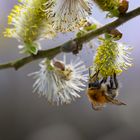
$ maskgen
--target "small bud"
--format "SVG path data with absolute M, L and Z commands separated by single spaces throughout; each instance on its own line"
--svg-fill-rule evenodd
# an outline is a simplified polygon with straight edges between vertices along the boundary
M 110 34 L 114 37 L 112 38 L 115 38 L 115 40 L 118 40 L 122 38 L 122 34 L 119 30 L 115 29 L 113 29 L 108 33 Z
M 114 17 L 115 15 L 115 17 L 119 16 L 119 11 L 118 10 L 119 4 L 119 0 L 93 0 L 99 7 L 101 9 L 104 11 L 105 11 L 109 12 L 108 16 L 110 17 Z
M 80 50 L 82 50 L 82 46 L 84 45 L 80 44 L 77 44 L 77 46 L 76 46 L 74 51 L 73 49 L 73 54 L 75 54 L 75 55 L 79 53 Z
M 122 0 L 120 4 L 119 9 L 120 14 L 122 14 L 122 15 L 126 13 L 129 7 L 129 2 L 126 0 Z

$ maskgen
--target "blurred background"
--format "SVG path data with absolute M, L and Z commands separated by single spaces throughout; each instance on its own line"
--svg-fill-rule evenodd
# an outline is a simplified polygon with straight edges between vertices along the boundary
M 124 35 L 121 41 L 127 43 L 131 46 L 134 47 L 132 55 L 134 59 L 134 66 L 124 73 L 118 78 L 121 83 L 121 88 L 119 98 L 127 104 L 127 106 L 117 106 L 109 105 L 101 111 L 97 112 L 92 109 L 90 104 L 84 92 L 81 94 L 82 98 L 71 104 L 58 107 L 49 105 L 44 97 L 39 97 L 38 94 L 32 93 L 32 87 L 33 81 L 32 77 L 28 77 L 27 74 L 39 69 L 37 61 L 27 65 L 17 71 L 10 69 L 0 71 L 0 140 L 119 140 L 136 140 L 140 139 L 140 78 L 140 47 L 140 17 L 138 17 L 125 24 L 118 28 L 124 33 Z M 14 39 L 9 39 L 1 37 L 0 40 L 0 63 L 15 59 L 18 57 L 22 57 L 22 55 L 18 53 L 19 51 L 17 47 L 20 43 Z M 0 0 L 0 32 L 4 31 L 4 29 L 7 25 L 7 17 L 10 12 L 12 7 L 17 3 L 17 0 Z M 53 41 L 42 41 L 42 45 L 44 49 L 60 44 L 65 41 L 71 38 L 72 34 L 67 35 L 63 35 L 57 38 Z M 93 53 L 86 48 L 79 55 L 85 62 L 88 65 L 92 64 Z M 105 19 L 105 14 L 100 11 L 95 7 L 93 10 L 93 16 L 102 23 L 106 23 L 112 20 Z M 130 0 L 130 10 L 140 6 L 140 0 Z M 70 53 L 69 58 L 73 57 Z M 88 57 L 84 55 L 87 53 Z

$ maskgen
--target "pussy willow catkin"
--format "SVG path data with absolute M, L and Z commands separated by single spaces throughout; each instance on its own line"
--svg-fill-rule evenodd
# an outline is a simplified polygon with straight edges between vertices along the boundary
M 104 11 L 108 11 L 110 16 L 120 16 L 118 15 L 123 14 L 127 11 L 128 7 L 128 1 L 126 0 L 93 0 L 100 8 L 101 9 Z
M 94 66 L 96 71 L 100 71 L 100 74 L 104 77 L 110 76 L 114 73 L 118 74 L 122 73 L 122 71 L 127 69 L 132 64 L 132 60 L 129 55 L 132 48 L 127 47 L 126 45 L 118 42 L 113 41 L 110 39 L 103 39 L 101 40 L 101 44 L 98 48 L 95 56 L 94 63 L 93 67 Z
M 51 0 L 20 0 L 20 3 L 13 8 L 9 16 L 8 17 L 8 24 L 13 26 L 11 27 L 6 29 L 5 33 L 3 34 L 7 37 L 12 37 L 17 39 L 24 43 L 24 47 L 30 50 L 31 49 L 27 48 L 33 44 L 36 46 L 35 43 L 37 41 L 41 38 L 51 38 L 55 33 L 52 28 L 51 25 L 51 10 L 50 8 L 52 3 Z M 47 12 L 45 10 L 47 5 L 49 5 Z

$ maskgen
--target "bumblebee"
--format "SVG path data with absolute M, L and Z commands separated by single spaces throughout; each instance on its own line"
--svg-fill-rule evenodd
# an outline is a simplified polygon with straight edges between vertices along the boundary
M 98 72 L 96 73 L 91 77 L 90 76 L 88 87 L 87 94 L 88 98 L 91 103 L 93 109 L 96 110 L 100 110 L 104 107 L 105 107 L 106 104 L 111 103 L 117 105 L 126 105 L 126 104 L 114 98 L 116 98 L 118 94 L 118 90 L 119 86 L 118 83 L 115 72 L 114 75 L 110 77 L 109 83 L 107 83 L 107 77 L 104 78 L 100 81 L 98 77 L 99 72 Z

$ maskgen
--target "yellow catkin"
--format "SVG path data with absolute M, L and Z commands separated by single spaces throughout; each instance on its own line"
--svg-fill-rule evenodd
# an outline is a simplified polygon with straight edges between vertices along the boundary
M 119 8 L 121 4 L 121 0 L 93 0 L 99 7 L 101 9 L 104 11 L 108 11 L 109 12 L 109 16 L 119 16 L 121 11 L 120 10 Z
M 101 75 L 104 77 L 113 75 L 113 73 L 119 74 L 122 73 L 123 70 L 129 68 L 127 67 L 131 66 L 131 58 L 129 58 L 129 51 L 124 44 L 112 41 L 109 39 L 105 40 L 102 40 L 102 43 L 98 48 L 95 56 L 94 63 L 95 70 L 97 71 L 99 70 Z
M 14 6 L 14 7 L 8 17 L 8 24 L 10 25 L 9 29 L 8 27 L 4 33 L 5 38 L 6 37 L 11 37 L 15 38 L 19 40 L 25 44 L 30 44 L 37 41 L 41 38 L 52 38 L 55 34 L 55 33 L 52 27 L 51 12 L 51 0 L 20 0 L 19 4 Z M 47 3 L 49 5 L 50 2 L 50 7 L 49 6 L 46 13 L 46 7 Z M 50 8 L 50 10 L 48 9 Z

